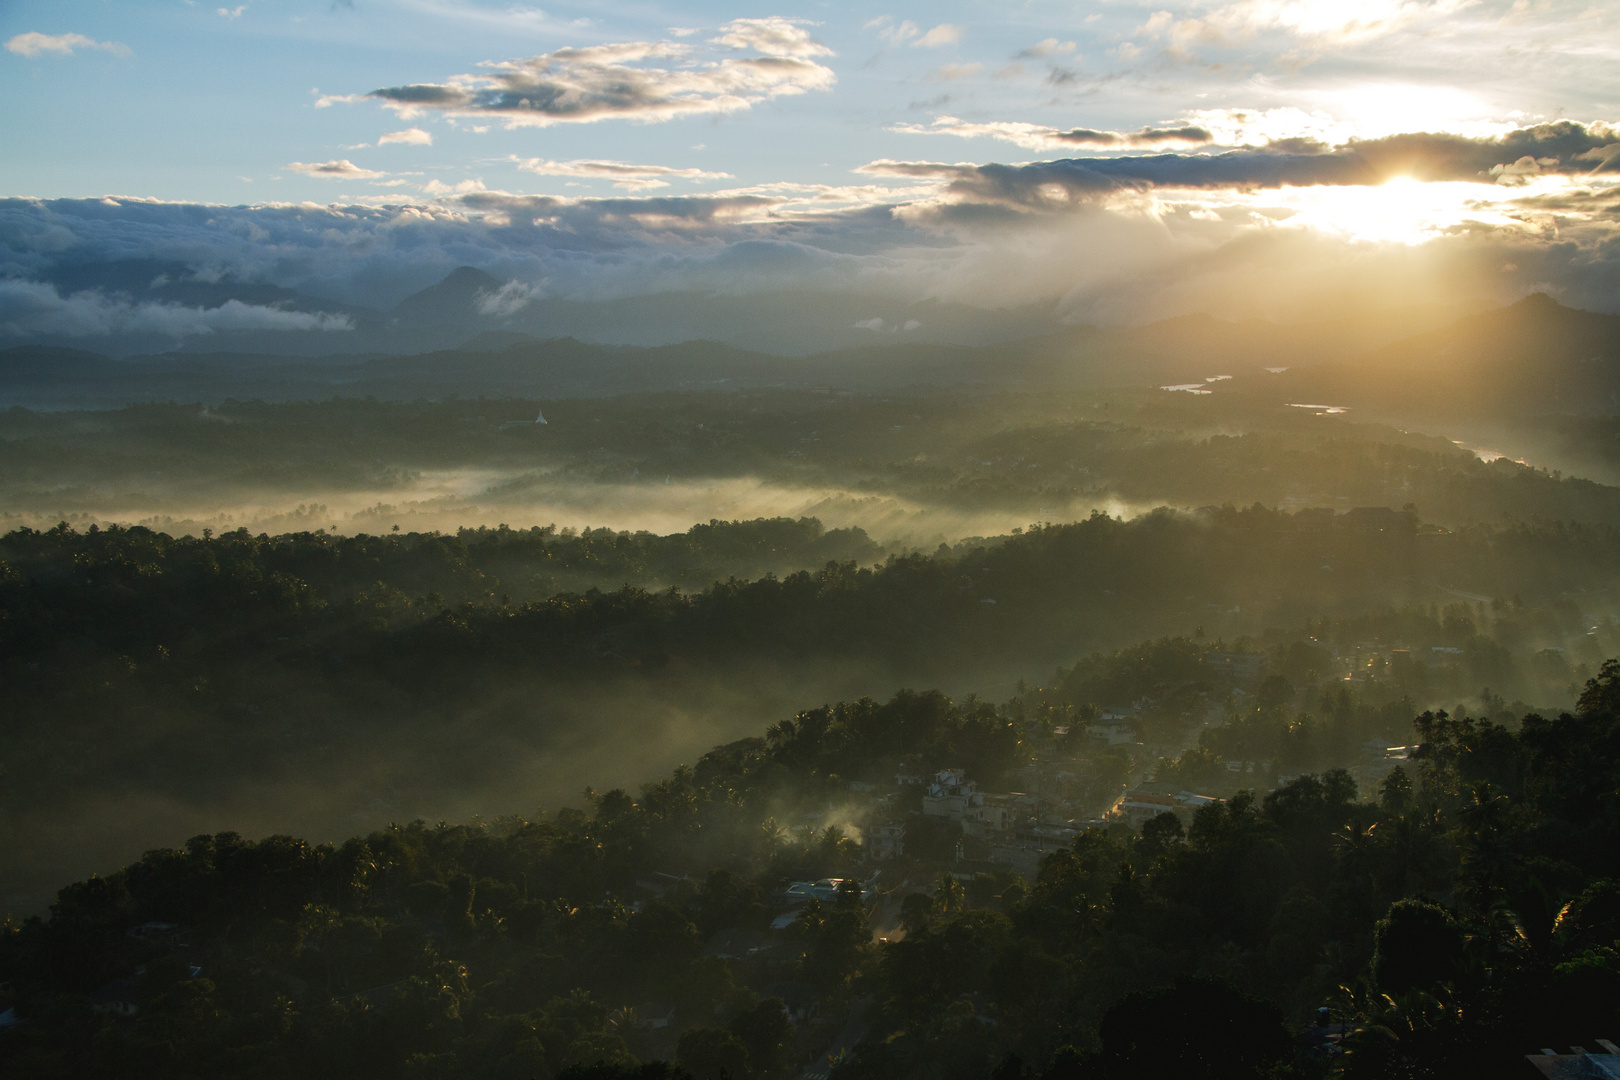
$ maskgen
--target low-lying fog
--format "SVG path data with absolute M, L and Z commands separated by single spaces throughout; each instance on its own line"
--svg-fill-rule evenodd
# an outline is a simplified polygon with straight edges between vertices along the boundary
M 631 483 L 580 483 L 555 470 L 463 468 L 419 472 L 383 488 L 344 490 L 313 488 L 293 496 L 283 491 L 197 492 L 183 481 L 139 492 L 113 493 L 82 486 L 60 491 L 0 494 L 0 533 L 21 527 L 48 528 L 63 520 L 81 529 L 93 524 L 141 525 L 173 535 L 200 535 L 205 528 L 218 533 L 244 527 L 253 534 L 324 529 L 342 534 L 443 531 L 506 524 L 513 528 L 552 525 L 671 534 L 711 520 L 816 517 L 829 529 L 859 527 L 885 545 L 919 547 L 975 536 L 1002 535 L 1036 521 L 1077 521 L 1095 510 L 1128 518 L 1152 509 L 1111 499 L 1083 499 L 1052 506 L 968 511 L 926 505 L 891 495 L 828 487 L 796 487 L 754 477 L 689 479 L 643 478 Z
M 768 725 L 825 702 L 891 694 L 898 684 L 894 673 L 854 662 L 792 668 L 755 664 L 738 667 L 722 678 L 700 673 L 671 674 L 654 686 L 568 684 L 566 693 L 541 678 L 486 688 L 447 716 L 433 738 L 412 742 L 383 736 L 373 718 L 345 716 L 344 704 L 294 686 L 241 687 L 238 692 L 263 697 L 247 705 L 267 721 L 294 712 L 298 735 L 283 733 L 284 747 L 269 749 L 248 776 L 237 765 L 217 785 L 178 791 L 158 777 L 130 777 L 125 786 L 18 815 L 8 822 L 9 850 L 1 860 L 0 912 L 32 914 L 43 910 L 63 883 L 113 871 L 155 847 L 177 846 L 198 833 L 232 830 L 253 838 L 284 832 L 314 842 L 337 841 L 396 822 L 489 819 L 513 812 L 527 816 L 583 803 L 584 787 L 636 789 L 642 782 L 666 776 L 677 763 L 691 764 L 716 745 L 762 734 Z M 97 746 L 64 745 L 64 754 L 94 757 Z

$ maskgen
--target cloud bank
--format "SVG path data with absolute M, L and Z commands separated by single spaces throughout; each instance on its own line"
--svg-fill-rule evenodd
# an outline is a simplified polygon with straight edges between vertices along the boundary
M 955 203 L 1034 209 L 1057 207 L 1126 189 L 1181 188 L 1274 188 L 1288 186 L 1374 186 L 1398 179 L 1426 182 L 1520 183 L 1533 176 L 1593 176 L 1620 172 L 1620 126 L 1561 121 L 1519 129 L 1497 137 L 1473 137 L 1444 133 L 1416 133 L 1358 140 L 1334 148 L 1311 140 L 1290 140 L 1264 148 L 1232 150 L 1224 153 L 1078 158 L 1023 164 L 961 164 L 883 159 L 860 168 L 867 175 L 943 181 Z
M 597 300 L 670 291 L 744 295 L 774 290 L 947 300 L 985 307 L 1049 303 L 1073 319 L 1129 322 L 1202 310 L 1286 319 L 1303 311 L 1485 299 L 1508 301 L 1540 288 L 1577 307 L 1620 309 L 1620 134 L 1610 124 L 1558 122 L 1479 137 L 1414 132 L 1338 145 L 1058 159 L 1028 163 L 876 161 L 848 186 L 775 183 L 675 195 L 652 185 L 723 179 L 701 170 L 607 160 L 522 160 L 532 174 L 618 183 L 627 193 L 605 197 L 526 194 L 442 185 L 437 197 L 380 197 L 363 205 L 269 204 L 227 207 L 128 199 L 0 200 L 0 321 L 9 333 L 99 334 L 132 326 L 192 335 L 250 326 L 329 331 L 344 329 L 343 319 L 259 303 L 153 304 L 82 284 L 81 268 L 162 263 L 202 281 L 261 283 L 329 301 L 384 310 L 458 266 L 473 264 L 509 284 L 478 298 L 485 314 L 508 315 L 543 298 Z M 307 167 L 348 176 L 342 161 Z
M 213 309 L 168 303 L 136 303 L 90 290 L 63 297 L 53 285 L 38 282 L 0 281 L 0 334 L 17 337 L 44 335 L 72 337 L 93 337 L 133 333 L 181 338 L 240 331 L 352 331 L 354 323 L 345 315 L 291 311 L 274 307 L 248 304 L 232 299 Z

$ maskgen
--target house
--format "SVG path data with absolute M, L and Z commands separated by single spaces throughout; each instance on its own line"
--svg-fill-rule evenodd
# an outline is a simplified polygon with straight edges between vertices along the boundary
M 998 841 L 990 848 L 990 862 L 997 865 L 1009 867 L 1024 877 L 1033 879 L 1037 875 L 1041 859 L 1051 852 L 1066 849 L 1068 845 L 1060 841 L 1026 837 Z
M 90 994 L 92 1008 L 96 1011 L 123 1017 L 132 1017 L 140 1012 L 138 992 L 138 979 L 133 976 L 127 978 L 106 982 Z
M 637 887 L 644 889 L 658 897 L 663 897 L 668 889 L 683 881 L 690 881 L 689 875 L 675 875 L 654 871 L 646 879 L 637 879 L 635 883 Z
M 948 819 L 961 823 L 966 835 L 978 837 L 1007 832 L 1035 812 L 1036 799 L 1023 793 L 986 793 L 978 791 L 975 782 L 967 780 L 962 770 L 948 769 L 938 772 L 922 801 L 922 812 L 928 816 Z
M 973 831 L 1006 832 L 1015 824 L 1017 808 L 1011 796 L 986 795 L 981 806 L 973 808 L 972 822 L 977 828 Z
M 865 841 L 866 857 L 872 861 L 883 861 L 899 857 L 904 854 L 904 842 L 906 834 L 906 827 L 904 823 L 886 823 L 871 825 L 866 831 Z
M 1335 524 L 1340 530 L 1358 535 L 1411 536 L 1416 534 L 1417 521 L 1414 515 L 1394 510 L 1388 507 L 1357 507 L 1348 511 L 1336 520 Z
M 1293 526 L 1296 533 L 1311 535 L 1329 534 L 1333 527 L 1335 512 L 1331 507 L 1302 509 L 1294 512 L 1291 517 Z
M 17 1014 L 15 1008 L 16 996 L 11 987 L 11 983 L 0 983 L 0 1032 L 23 1022 Z
M 645 1003 L 636 1007 L 636 1029 L 641 1030 L 658 1030 L 670 1027 L 676 1017 L 676 1007 L 671 1003 Z
M 803 903 L 813 899 L 826 903 L 836 899 L 841 888 L 847 881 L 863 892 L 862 882 L 852 878 L 824 878 L 814 882 L 796 881 L 790 883 L 783 896 L 790 902 L 798 902 Z
M 180 944 L 184 933 L 183 928 L 176 924 L 158 921 L 150 921 L 127 930 L 126 936 L 146 944 L 171 946 Z
M 819 1009 L 820 999 L 814 987 L 802 981 L 793 980 L 769 984 L 764 989 L 764 996 L 777 998 L 782 1001 L 785 1010 L 792 1021 L 797 1024 L 813 1018 Z
M 1134 718 L 1115 714 L 1104 713 L 1103 717 L 1092 723 L 1088 733 L 1091 739 L 1111 746 L 1133 744 L 1136 740 L 1136 727 Z
M 1593 1080 L 1620 1080 L 1620 1047 L 1607 1039 L 1597 1039 L 1597 1044 L 1603 1053 L 1590 1053 L 1582 1047 L 1571 1047 L 1570 1054 L 1560 1054 L 1550 1048 L 1544 1048 L 1537 1054 L 1526 1055 L 1526 1060 L 1544 1076 L 1558 1080 L 1589 1078 Z
M 1212 650 L 1204 654 L 1203 663 L 1237 681 L 1251 682 L 1258 679 L 1267 659 L 1262 653 L 1243 653 Z
M 964 817 L 968 807 L 974 804 L 976 785 L 973 781 L 967 780 L 961 769 L 946 769 L 938 772 L 922 798 L 922 811 L 925 815 L 960 820 Z
M 772 940 L 767 932 L 740 927 L 736 927 L 719 931 L 708 940 L 700 955 L 733 960 L 746 959 L 768 946 Z
M 1184 822 L 1190 821 L 1193 813 L 1201 807 L 1221 800 L 1181 790 L 1173 790 L 1167 784 L 1145 783 L 1125 794 L 1109 812 L 1109 817 L 1127 822 L 1133 829 L 1139 829 L 1146 822 L 1165 812 L 1173 813 Z
M 1006 833 L 1016 828 L 1036 812 L 1036 801 L 1032 796 L 1019 792 L 1000 794 L 985 793 L 980 795 L 978 804 L 971 807 L 964 821 L 965 830 L 972 834 Z

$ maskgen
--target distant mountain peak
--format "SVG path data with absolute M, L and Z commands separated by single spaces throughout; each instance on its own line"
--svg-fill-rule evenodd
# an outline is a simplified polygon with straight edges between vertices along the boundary
M 391 311 L 394 315 L 415 322 L 442 322 L 460 324 L 479 316 L 476 306 L 480 296 L 499 290 L 505 282 L 475 267 L 463 265 L 453 270 L 439 282 L 405 298 Z
M 454 285 L 461 287 L 472 285 L 483 287 L 500 287 L 503 282 L 484 271 L 469 265 L 463 265 L 451 271 L 435 288 L 443 288 Z
M 1520 300 L 1509 306 L 1509 310 L 1532 313 L 1552 312 L 1567 309 L 1547 293 L 1542 291 L 1537 291 L 1529 294 Z

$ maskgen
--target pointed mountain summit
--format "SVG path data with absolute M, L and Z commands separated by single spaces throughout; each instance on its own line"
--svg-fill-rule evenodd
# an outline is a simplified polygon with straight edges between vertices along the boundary
M 506 283 L 472 266 L 461 266 L 452 271 L 441 281 L 407 297 L 394 307 L 390 314 L 401 323 L 416 325 L 461 325 L 476 322 L 482 317 L 478 301 L 498 290 Z

